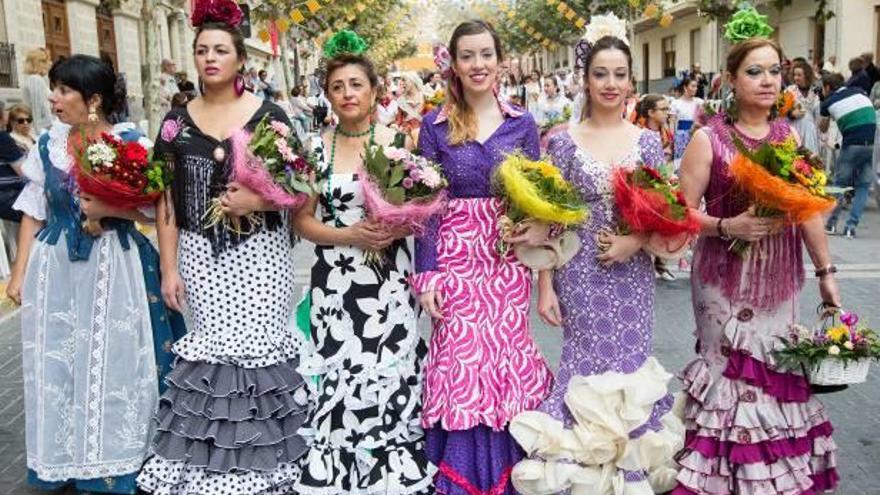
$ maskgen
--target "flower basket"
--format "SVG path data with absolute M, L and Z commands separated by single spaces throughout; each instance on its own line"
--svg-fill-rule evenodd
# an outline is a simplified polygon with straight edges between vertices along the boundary
M 825 358 L 820 361 L 817 366 L 813 367 L 810 372 L 809 379 L 811 385 L 828 386 L 848 385 L 862 383 L 866 381 L 870 366 L 870 359 L 867 358 L 849 361 L 844 361 L 837 358 Z

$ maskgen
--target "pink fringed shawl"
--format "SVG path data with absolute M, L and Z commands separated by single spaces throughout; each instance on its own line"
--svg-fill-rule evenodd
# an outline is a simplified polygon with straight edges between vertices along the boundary
M 696 247 L 694 267 L 703 283 L 719 287 L 727 298 L 736 303 L 746 303 L 755 308 L 774 309 L 797 294 L 802 288 L 804 281 L 802 238 L 799 227 L 793 226 L 784 229 L 781 233 L 767 237 L 751 246 L 751 251 L 745 259 L 728 250 L 728 243 L 717 237 L 700 237 Z M 736 190 L 727 166 L 737 151 L 730 137 L 732 131 L 749 147 L 757 147 L 762 140 L 756 140 L 744 135 L 725 122 L 723 113 L 710 118 L 705 130 L 709 135 L 713 151 L 713 161 L 711 177 L 705 197 L 707 213 L 712 216 L 726 218 L 737 216 L 749 207 L 747 199 Z M 772 122 L 770 133 L 765 139 L 776 141 L 784 140 L 792 130 L 784 118 Z

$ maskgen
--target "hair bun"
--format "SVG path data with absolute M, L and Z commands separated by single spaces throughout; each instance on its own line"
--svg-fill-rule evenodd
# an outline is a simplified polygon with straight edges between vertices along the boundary
M 230 26 L 236 28 L 242 23 L 243 18 L 243 14 L 237 3 L 233 0 L 193 0 L 192 4 L 191 23 L 193 27 L 199 27 L 206 23 L 215 22 L 225 24 Z

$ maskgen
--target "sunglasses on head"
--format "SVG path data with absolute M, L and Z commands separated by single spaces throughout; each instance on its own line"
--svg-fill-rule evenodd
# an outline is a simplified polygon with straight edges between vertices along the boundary
M 29 117 L 20 117 L 16 119 L 16 120 L 18 124 L 26 124 L 24 123 L 30 124 L 33 122 L 33 118 Z

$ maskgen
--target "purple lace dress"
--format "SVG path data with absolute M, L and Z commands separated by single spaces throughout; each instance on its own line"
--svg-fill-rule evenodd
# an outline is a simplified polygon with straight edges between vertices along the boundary
M 773 351 L 781 345 L 778 337 L 788 336 L 792 325 L 798 321 L 798 296 L 804 281 L 801 233 L 793 226 L 753 244 L 745 260 L 727 250 L 728 243 L 716 237 L 701 237 L 695 248 L 692 283 L 698 355 L 682 372 L 686 395 L 684 421 L 687 432 L 685 447 L 676 457 L 680 467 L 675 495 L 774 495 L 811 495 L 834 489 L 837 484 L 836 446 L 831 437 L 832 427 L 823 405 L 812 396 L 805 376 L 776 369 Z M 725 122 L 723 115 L 716 115 L 702 131 L 710 137 L 714 156 L 710 180 L 705 196 L 707 214 L 722 218 L 734 217 L 747 209 L 748 201 L 735 191 L 727 168 L 736 151 L 732 138 L 733 133 L 751 149 L 765 141 L 780 142 L 791 134 L 790 126 L 783 118 L 772 123 L 770 134 L 763 140 L 752 139 Z
M 645 129 L 619 162 L 612 165 L 600 161 L 575 144 L 568 131 L 550 139 L 549 153 L 553 162 L 578 189 L 590 207 L 592 217 L 577 230 L 583 247 L 575 257 L 555 273 L 554 284 L 562 312 L 564 339 L 558 373 L 550 394 L 537 411 L 518 416 L 510 430 L 531 457 L 513 471 L 514 484 L 524 493 L 548 493 L 567 490 L 579 493 L 605 493 L 606 487 L 598 474 L 606 470 L 605 482 L 626 483 L 628 493 L 650 493 L 649 469 L 619 469 L 620 464 L 607 460 L 594 462 L 589 451 L 602 448 L 579 434 L 589 428 L 583 419 L 590 414 L 575 410 L 571 397 L 585 377 L 600 375 L 614 382 L 618 377 L 629 377 L 637 390 L 639 380 L 651 381 L 656 398 L 645 403 L 643 420 L 631 423 L 624 433 L 632 442 L 646 434 L 663 430 L 661 420 L 672 408 L 673 400 L 666 390 L 666 383 L 671 377 L 651 358 L 654 310 L 654 270 L 651 258 L 644 250 L 628 261 L 605 268 L 596 261 L 599 253 L 597 236 L 601 230 L 616 230 L 620 217 L 614 204 L 611 180 L 613 170 L 618 167 L 635 168 L 640 162 L 656 168 L 664 163 L 663 149 L 657 133 Z M 667 458 L 662 461 L 667 472 L 667 482 L 674 473 L 667 464 L 675 448 L 669 446 Z M 540 471 L 544 479 L 534 479 L 534 473 Z

